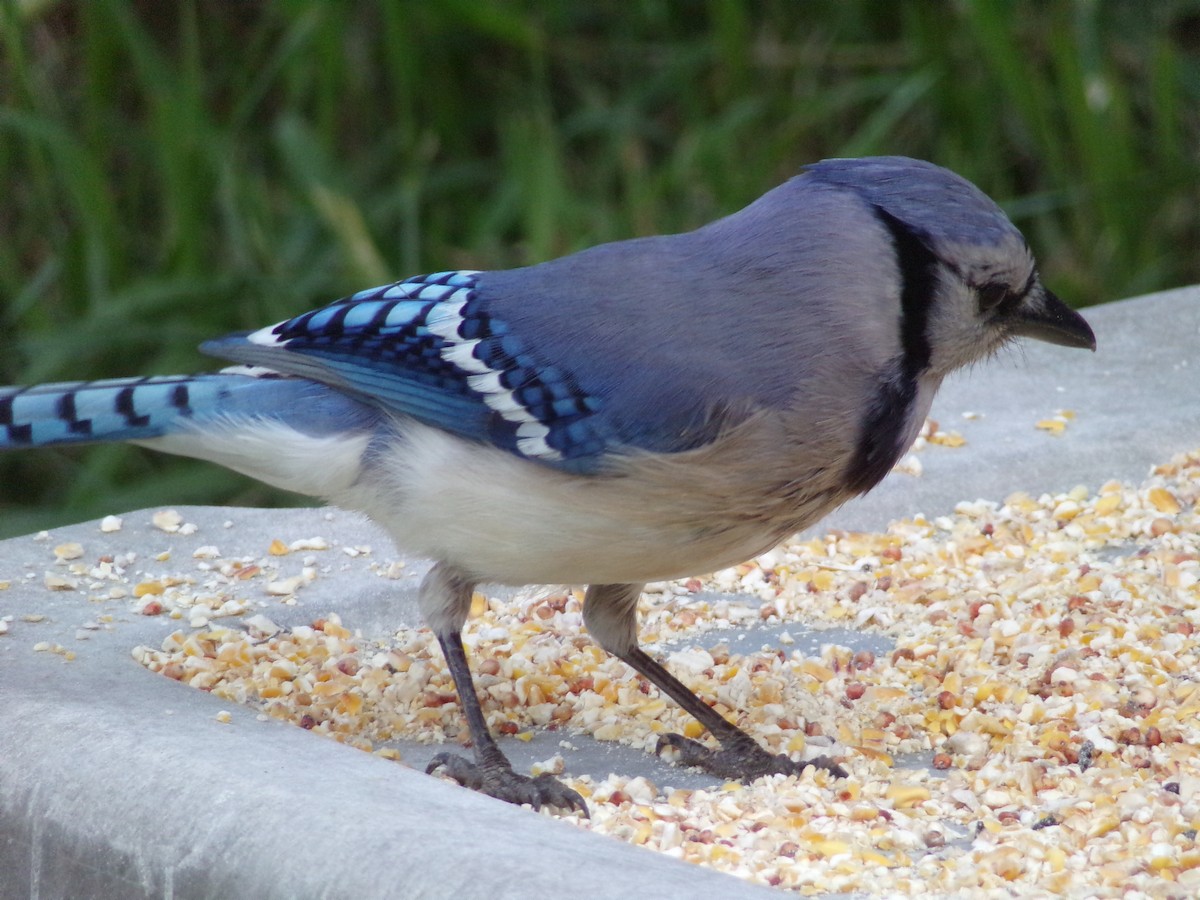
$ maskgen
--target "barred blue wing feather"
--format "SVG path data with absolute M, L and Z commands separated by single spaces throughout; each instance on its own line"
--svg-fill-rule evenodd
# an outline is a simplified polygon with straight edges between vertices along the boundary
M 493 444 L 523 457 L 573 471 L 591 471 L 611 445 L 611 437 L 596 415 L 601 401 L 585 391 L 565 368 L 546 362 L 502 320 L 492 316 L 475 290 L 479 272 L 454 271 L 414 277 L 357 293 L 260 331 L 207 342 L 201 349 L 213 355 L 329 383 L 385 410 L 406 415 L 464 437 Z

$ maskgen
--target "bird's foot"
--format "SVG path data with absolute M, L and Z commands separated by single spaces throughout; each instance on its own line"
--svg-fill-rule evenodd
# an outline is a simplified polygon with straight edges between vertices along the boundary
M 778 774 L 799 776 L 805 768 L 811 766 L 825 770 L 835 777 L 843 778 L 848 776 L 847 771 L 830 757 L 822 756 L 798 762 L 783 754 L 770 753 L 745 734 L 715 750 L 679 734 L 665 734 L 658 739 L 655 753 L 660 756 L 669 747 L 677 764 L 696 767 L 723 778 L 748 782 L 765 775 Z
M 430 774 L 439 768 L 447 775 L 461 785 L 501 800 L 519 805 L 528 804 L 535 810 L 544 807 L 554 807 L 562 810 L 579 812 L 589 818 L 588 806 L 580 794 L 546 773 L 535 776 L 524 776 L 514 771 L 506 761 L 480 764 L 454 754 L 444 752 L 436 755 L 426 767 L 426 774 Z

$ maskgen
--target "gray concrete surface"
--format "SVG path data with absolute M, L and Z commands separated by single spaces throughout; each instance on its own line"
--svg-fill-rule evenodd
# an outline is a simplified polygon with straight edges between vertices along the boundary
M 123 530 L 104 535 L 93 522 L 0 543 L 0 618 L 11 617 L 8 634 L 0 634 L 0 898 L 134 897 L 195 898 L 550 897 L 580 892 L 592 897 L 667 896 L 765 897 L 770 892 L 503 804 L 230 705 L 142 669 L 129 655 L 135 644 L 156 645 L 181 622 L 132 614 L 128 601 L 96 602 L 86 590 L 49 592 L 42 581 L 54 566 L 53 546 L 78 540 L 89 559 L 135 550 L 147 575 L 179 570 L 178 563 L 153 558 L 166 550 L 181 559 L 203 544 L 217 544 L 224 557 L 263 555 L 265 542 L 323 535 L 335 546 L 372 546 L 372 555 L 353 558 L 329 549 L 337 570 L 303 589 L 298 607 L 271 606 L 270 615 L 282 625 L 308 622 L 315 611 L 340 610 L 344 623 L 371 636 L 417 621 L 413 592 L 424 565 L 411 560 L 399 581 L 381 578 L 369 565 L 398 557 L 371 524 L 340 511 L 180 508 L 197 533 L 168 535 L 150 525 L 150 511 L 126 514 Z M 933 410 L 944 428 L 960 431 L 969 442 L 962 448 L 929 447 L 920 453 L 923 477 L 894 473 L 875 492 L 831 516 L 821 527 L 880 528 L 899 515 L 947 513 L 958 500 L 1097 486 L 1110 478 L 1141 479 L 1152 464 L 1199 445 L 1200 288 L 1191 288 L 1091 309 L 1100 352 L 1092 354 L 1028 343 L 947 383 Z M 666 766 L 644 753 L 571 736 L 579 751 L 563 753 L 572 774 L 645 774 L 661 786 L 713 783 L 706 776 Z M 542 734 L 529 744 L 506 741 L 518 768 L 559 751 L 560 734 Z M 1063 408 L 1077 415 L 1061 436 L 1038 431 L 1033 424 Z M 418 767 L 437 747 L 404 746 L 405 759 Z M 36 642 L 58 643 L 75 653 L 75 660 L 31 649 Z M 815 632 L 811 641 L 853 642 L 851 634 Z M 767 631 L 733 636 L 751 644 L 773 640 Z M 114 619 L 95 631 L 85 627 L 107 613 Z M 215 720 L 221 709 L 233 709 L 230 725 Z M 287 556 L 282 574 L 300 562 Z

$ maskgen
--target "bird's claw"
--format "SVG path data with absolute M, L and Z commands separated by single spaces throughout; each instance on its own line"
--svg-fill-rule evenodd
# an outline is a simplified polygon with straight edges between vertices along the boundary
M 723 778 L 748 782 L 766 775 L 778 774 L 799 776 L 805 768 L 811 766 L 825 770 L 835 777 L 844 778 L 849 773 L 829 756 L 821 756 L 798 762 L 783 754 L 773 754 L 748 738 L 714 749 L 678 734 L 671 733 L 660 737 L 656 746 L 656 755 L 662 756 L 663 751 L 669 748 L 675 752 L 677 764 L 696 767 Z
M 579 793 L 568 787 L 548 773 L 532 776 L 521 775 L 505 764 L 480 764 L 454 754 L 443 752 L 436 755 L 426 767 L 426 775 L 439 769 L 459 784 L 500 800 L 518 805 L 527 804 L 536 810 L 546 806 L 573 812 L 579 812 L 586 818 L 590 817 L 587 804 Z

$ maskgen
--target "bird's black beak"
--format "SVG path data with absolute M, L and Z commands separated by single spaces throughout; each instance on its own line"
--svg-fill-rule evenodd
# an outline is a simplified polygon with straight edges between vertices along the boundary
M 1063 346 L 1096 350 L 1096 340 L 1093 331 L 1084 318 L 1065 304 L 1050 291 L 1038 285 L 1026 297 L 1013 316 L 1009 324 L 1009 333 L 1018 336 L 1027 337 Z

